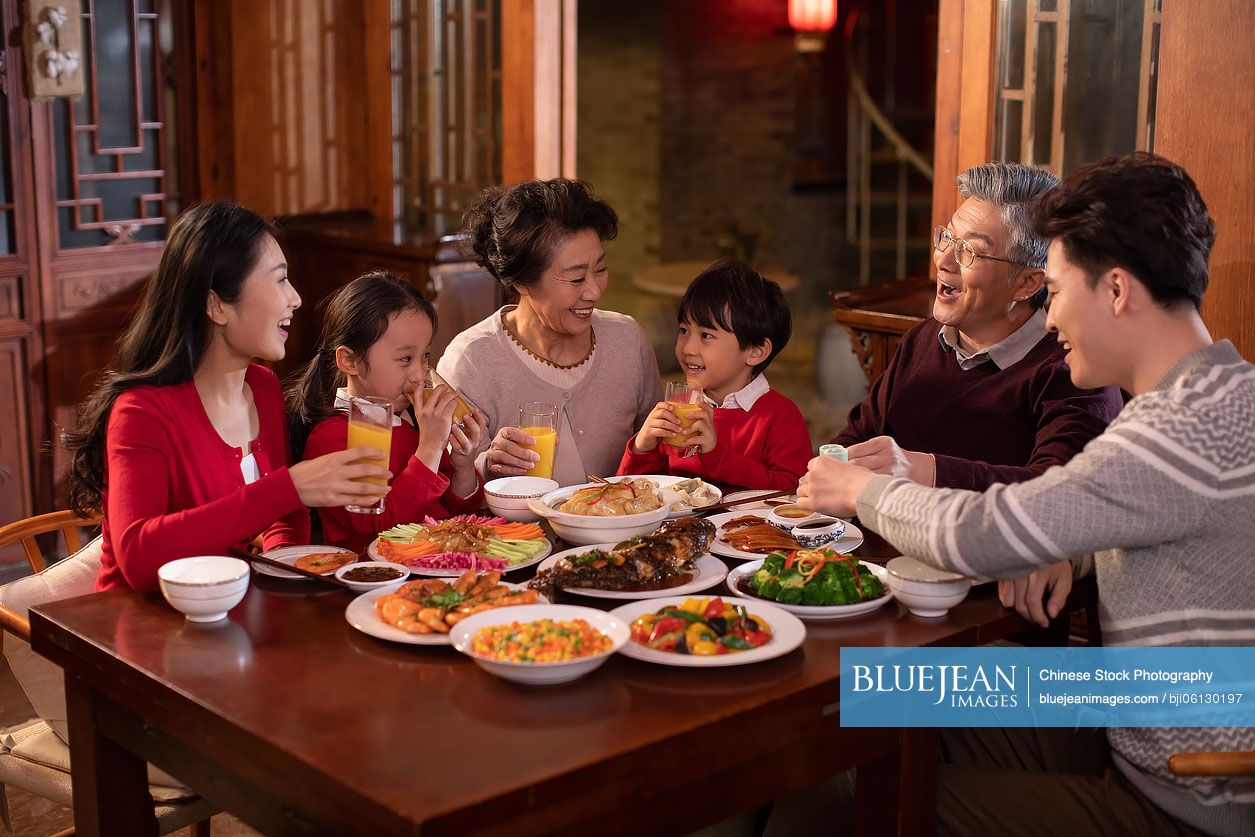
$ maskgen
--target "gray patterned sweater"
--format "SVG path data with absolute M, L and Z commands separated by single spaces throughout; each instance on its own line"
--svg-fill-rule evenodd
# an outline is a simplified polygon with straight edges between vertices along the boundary
M 1108 428 L 1069 462 L 1025 483 L 995 486 L 982 493 L 923 487 L 902 479 L 877 477 L 858 496 L 858 517 L 904 553 L 971 576 L 1014 578 L 1064 559 L 1092 554 L 1099 582 L 1101 627 L 1106 645 L 1255 645 L 1255 367 L 1244 360 L 1229 341 L 1222 341 L 1179 360 L 1153 390 L 1133 398 Z M 1107 731 L 1116 764 L 1135 785 L 1164 810 L 1212 834 L 1255 834 L 1255 779 L 1176 778 L 1167 771 L 1167 758 L 1176 751 L 1255 750 L 1255 729 L 1118 728 Z

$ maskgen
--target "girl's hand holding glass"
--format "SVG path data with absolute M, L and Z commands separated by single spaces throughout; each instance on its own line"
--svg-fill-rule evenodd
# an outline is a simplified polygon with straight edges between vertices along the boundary
M 430 390 L 416 389 L 409 393 L 420 435 L 420 443 L 414 455 L 434 472 L 438 470 L 441 459 L 450 438 L 454 413 L 458 397 L 456 391 L 447 386 L 441 385 Z
M 384 497 L 390 489 L 386 483 L 393 476 L 388 469 L 362 460 L 388 461 L 388 454 L 373 447 L 354 447 L 290 465 L 289 474 L 304 506 L 318 508 L 353 505 L 370 505 Z M 381 479 L 383 484 L 361 481 L 362 477 Z
M 454 424 L 451 429 L 450 438 L 450 459 L 455 470 L 462 472 L 473 470 L 476 457 L 485 434 L 487 423 L 486 418 L 480 410 L 474 409 L 471 414 L 464 417 L 461 425 Z

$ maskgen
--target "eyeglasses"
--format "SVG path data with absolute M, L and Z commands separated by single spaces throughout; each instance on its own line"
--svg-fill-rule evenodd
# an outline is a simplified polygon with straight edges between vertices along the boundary
M 955 249 L 955 259 L 961 267 L 967 268 L 972 266 L 976 259 L 992 260 L 1010 264 L 1029 266 L 1023 262 L 977 253 L 966 240 L 955 238 L 946 227 L 938 226 L 934 229 L 933 242 L 933 247 L 938 252 L 944 253 L 953 245 Z

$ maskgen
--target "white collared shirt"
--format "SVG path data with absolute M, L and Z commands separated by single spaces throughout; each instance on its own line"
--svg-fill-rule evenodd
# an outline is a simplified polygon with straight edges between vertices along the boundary
M 969 355 L 960 347 L 958 329 L 952 326 L 943 326 L 938 334 L 943 350 L 953 351 L 960 368 L 965 371 L 977 367 L 987 361 L 992 361 L 999 370 L 1004 370 L 1017 363 L 1025 357 L 1047 333 L 1046 324 L 1046 314 L 1044 309 L 1037 309 L 1025 323 L 1001 341 Z
M 752 409 L 757 400 L 770 391 L 770 386 L 765 376 L 761 374 L 750 380 L 748 384 L 741 389 L 726 396 L 722 404 L 716 404 L 712 399 L 704 396 L 705 403 L 712 407 L 737 408 L 747 412 Z

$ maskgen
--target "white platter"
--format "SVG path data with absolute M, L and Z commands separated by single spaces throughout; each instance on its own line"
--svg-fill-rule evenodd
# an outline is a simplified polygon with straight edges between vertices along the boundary
M 383 596 L 395 592 L 404 582 L 398 583 L 362 594 L 351 601 L 345 611 L 346 621 L 355 629 L 376 638 L 393 642 L 416 645 L 451 645 L 449 634 L 411 634 L 382 622 L 375 613 L 375 602 Z M 520 591 L 525 589 L 523 585 L 501 582 L 512 590 Z M 540 603 L 547 603 L 548 599 L 541 594 Z
M 650 480 L 658 484 L 660 488 L 669 488 L 675 484 L 693 478 L 685 476 L 663 475 L 650 474 L 638 475 L 634 475 L 606 478 L 612 482 L 627 479 L 637 478 Z M 678 510 L 673 509 L 666 519 L 675 519 L 701 513 L 703 507 L 695 508 L 686 506 Z M 722 492 L 718 487 L 702 480 L 714 492 L 717 498 L 707 505 L 715 505 L 722 501 Z
M 568 593 L 595 598 L 621 600 L 634 600 L 669 597 L 702 591 L 715 586 L 722 582 L 728 573 L 726 565 L 720 560 L 706 553 L 694 562 L 695 575 L 692 580 L 682 585 L 665 589 L 631 592 L 579 587 L 561 588 Z M 610 550 L 614 548 L 615 543 L 606 543 L 569 549 L 551 556 L 537 568 L 538 572 L 552 568 L 560 558 L 568 558 L 597 550 Z
M 296 545 L 276 548 L 260 554 L 264 557 L 291 565 L 306 555 L 334 552 L 349 551 L 343 548 L 329 545 L 311 544 L 313 545 Z M 250 562 L 254 570 L 260 574 L 287 580 L 306 582 L 312 579 L 294 572 L 289 573 L 272 567 L 261 562 Z M 325 573 L 328 578 L 332 577 L 334 573 Z
M 745 651 L 709 656 L 697 656 L 651 649 L 630 639 L 618 650 L 626 656 L 648 662 L 679 667 L 724 667 L 750 664 L 783 656 L 794 650 L 804 641 L 806 634 L 805 626 L 796 616 L 762 600 L 737 597 L 723 597 L 724 603 L 744 606 L 750 614 L 764 619 L 772 629 L 773 636 L 765 645 Z M 654 612 L 670 604 L 677 606 L 683 601 L 652 599 L 625 604 L 609 612 L 619 617 L 630 626 L 640 616 Z
M 874 599 L 848 605 L 820 606 L 797 605 L 778 602 L 756 596 L 749 589 L 738 586 L 741 581 L 750 577 L 760 569 L 764 559 L 758 559 L 735 567 L 728 573 L 727 582 L 729 589 L 754 601 L 769 603 L 806 620 L 825 621 L 856 617 L 876 610 L 893 599 L 893 595 L 886 586 L 884 595 Z M 886 573 L 884 567 L 860 561 L 861 565 L 868 568 L 883 584 Z
M 368 546 L 367 552 L 370 560 L 400 564 L 408 568 L 413 575 L 432 577 L 450 578 L 459 576 L 466 570 L 462 569 L 428 569 L 405 564 L 400 559 L 391 559 L 383 557 L 378 550 L 379 537 Z M 534 565 L 544 560 L 552 553 L 553 547 L 551 542 L 546 537 L 544 546 L 535 556 L 523 562 L 505 567 L 501 572 L 507 573 Z
M 722 540 L 722 526 L 732 519 L 749 514 L 758 514 L 766 524 L 766 517 L 755 512 L 748 512 L 738 509 L 705 518 L 717 527 L 716 537 L 709 550 L 716 555 L 743 560 L 757 560 L 765 557 L 765 553 L 753 553 L 734 548 Z M 843 535 L 836 540 L 817 548 L 831 548 L 843 554 L 851 552 L 863 543 L 864 537 L 860 529 L 848 521 Z

